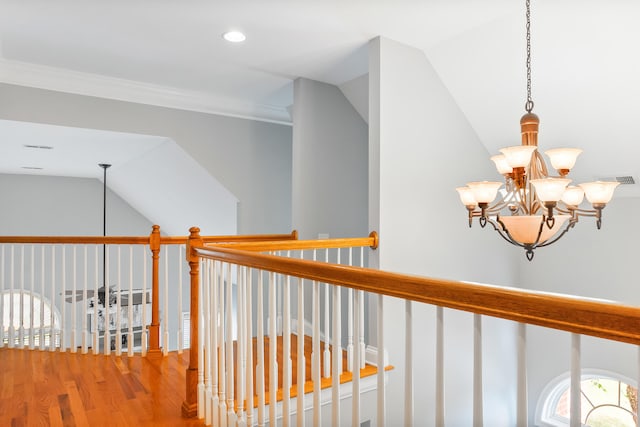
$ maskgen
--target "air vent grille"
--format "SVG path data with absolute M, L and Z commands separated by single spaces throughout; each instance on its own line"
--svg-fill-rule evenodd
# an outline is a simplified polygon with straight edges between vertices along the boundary
M 632 177 L 634 176 L 617 176 L 613 177 L 602 177 L 597 179 L 600 181 L 614 181 L 618 182 L 622 185 L 633 185 L 636 183 L 634 178 Z
M 54 148 L 53 146 L 43 145 L 39 145 L 25 144 L 24 146 L 25 148 L 34 149 L 50 150 Z
M 28 166 L 23 166 L 20 168 L 30 170 L 43 170 L 43 168 L 42 167 Z

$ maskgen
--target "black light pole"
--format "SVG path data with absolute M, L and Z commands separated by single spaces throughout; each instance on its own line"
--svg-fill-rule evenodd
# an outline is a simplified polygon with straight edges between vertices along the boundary
M 103 169 L 103 237 L 106 237 L 106 203 L 107 181 L 107 169 L 112 165 L 102 163 L 98 165 Z M 104 299 L 106 299 L 106 291 L 107 287 L 106 280 L 106 244 L 103 243 L 103 291 Z M 106 308 L 107 301 L 104 301 L 105 306 Z

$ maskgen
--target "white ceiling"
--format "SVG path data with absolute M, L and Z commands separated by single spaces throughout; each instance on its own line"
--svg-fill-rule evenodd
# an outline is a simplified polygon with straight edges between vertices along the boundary
M 340 85 L 367 73 L 367 42 L 378 34 L 423 50 L 491 154 L 503 146 L 520 144 L 518 121 L 523 112 L 525 98 L 524 39 L 524 0 L 474 0 L 264 1 L 56 1 L 0 1 L 0 81 L 178 107 L 289 123 L 287 108 L 292 103 L 292 81 L 299 76 Z M 637 45 L 640 39 L 640 3 L 636 0 L 532 0 L 533 109 L 541 118 L 540 149 L 571 145 L 585 149 L 572 174 L 578 181 L 630 174 L 640 181 L 640 150 L 635 121 L 640 111 L 640 57 Z M 248 39 L 240 45 L 224 43 L 220 34 L 229 29 L 243 29 Z M 640 190 L 626 187 L 617 193 L 640 196 Z

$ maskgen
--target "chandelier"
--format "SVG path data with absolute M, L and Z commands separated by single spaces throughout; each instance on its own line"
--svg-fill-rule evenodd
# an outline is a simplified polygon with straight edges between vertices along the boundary
M 555 243 L 576 224 L 580 216 L 595 217 L 597 229 L 601 228 L 602 210 L 611 199 L 618 182 L 599 181 L 569 186 L 572 180 L 567 177 L 582 150 L 577 148 L 556 148 L 545 152 L 558 175 L 550 174 L 544 159 L 538 150 L 538 139 L 539 117 L 532 112 L 534 105 L 531 94 L 530 0 L 526 0 L 526 65 L 527 99 L 525 105 L 526 112 L 520 120 L 522 145 L 500 149 L 501 154 L 490 157 L 498 171 L 504 178 L 504 189 L 502 182 L 470 182 L 464 187 L 455 188 L 468 212 L 469 227 L 473 226 L 473 218 L 478 217 L 480 226 L 484 228 L 488 223 L 509 243 L 524 248 L 528 261 L 533 259 L 535 249 Z M 579 208 L 585 196 L 591 204 L 591 209 Z

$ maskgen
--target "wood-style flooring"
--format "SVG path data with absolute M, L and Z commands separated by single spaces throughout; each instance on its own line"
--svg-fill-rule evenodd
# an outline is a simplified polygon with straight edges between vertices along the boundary
M 191 426 L 204 426 L 203 421 L 181 418 L 181 407 L 185 394 L 185 370 L 188 365 L 188 353 L 181 354 L 171 353 L 167 356 L 156 360 L 136 356 L 130 357 L 125 356 L 83 355 L 79 353 L 38 351 L 0 348 L 0 426 Z

